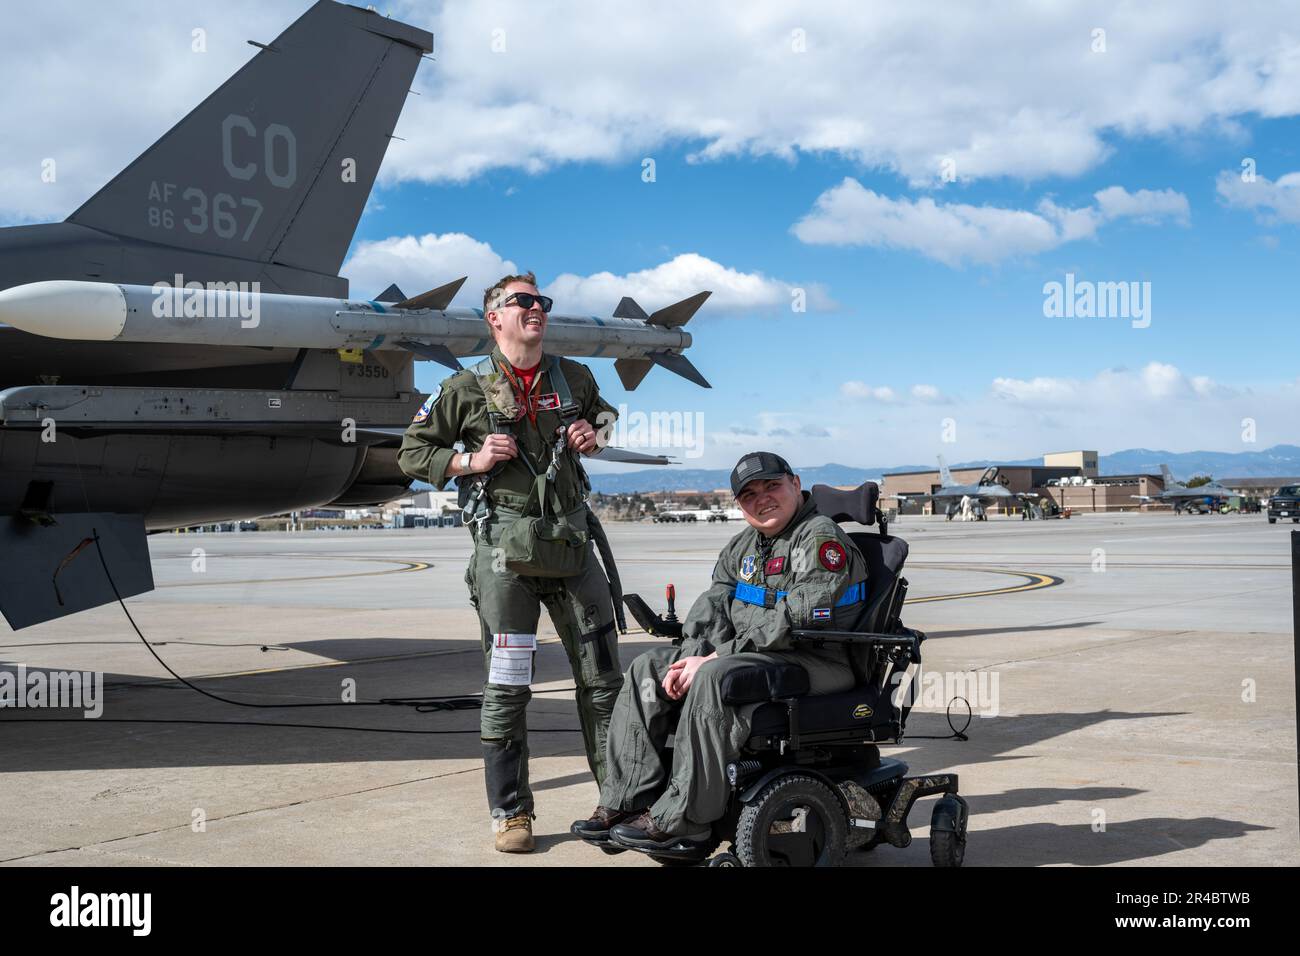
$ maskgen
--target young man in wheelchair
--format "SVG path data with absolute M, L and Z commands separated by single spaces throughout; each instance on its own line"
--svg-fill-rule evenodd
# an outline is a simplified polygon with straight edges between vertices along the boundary
M 855 686 L 850 645 L 795 643 L 792 632 L 805 629 L 859 630 L 866 611 L 866 562 L 847 534 L 829 517 L 819 514 L 786 461 L 773 453 L 759 452 L 743 456 L 731 474 L 731 488 L 750 527 L 733 538 L 720 554 L 710 588 L 695 601 L 682 627 L 682 645 L 656 648 L 633 661 L 615 705 L 608 732 L 607 769 L 598 806 L 589 819 L 573 823 L 572 832 L 586 840 L 648 850 L 708 842 L 712 824 L 726 813 L 730 790 L 725 767 L 737 757 L 750 732 L 746 710 L 724 703 L 723 681 L 728 674 L 765 662 L 797 663 L 807 672 L 810 695 L 833 694 Z

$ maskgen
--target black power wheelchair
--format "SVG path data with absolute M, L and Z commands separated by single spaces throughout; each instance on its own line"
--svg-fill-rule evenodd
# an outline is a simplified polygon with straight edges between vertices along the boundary
M 726 815 L 714 825 L 708 843 L 645 851 L 663 865 L 756 866 L 830 866 L 839 864 L 850 850 L 868 851 L 885 842 L 901 849 L 912 842 L 906 819 L 918 798 L 941 793 L 931 813 L 929 851 L 934 866 L 959 867 L 964 859 L 969 806 L 958 793 L 958 776 L 948 773 L 909 777 L 906 762 L 880 756 L 879 743 L 901 743 L 910 706 L 896 706 L 897 676 L 919 661 L 924 633 L 902 626 L 900 615 L 908 585 L 901 573 L 909 549 L 903 540 L 890 534 L 878 505 L 879 487 L 871 481 L 850 492 L 816 484 L 810 493 L 819 512 L 837 521 L 877 526 L 878 532 L 849 533 L 868 564 L 868 631 L 796 630 L 795 639 L 812 643 L 839 642 L 870 646 L 871 666 L 851 691 L 809 697 L 806 671 L 794 664 L 761 665 L 730 673 L 723 686 L 725 703 L 753 707 L 750 736 L 739 758 L 725 769 L 732 789 Z M 637 594 L 625 594 L 625 604 L 648 633 L 682 641 L 682 626 L 673 609 L 672 586 L 667 616 L 656 615 Z M 630 849 L 606 842 L 597 844 L 608 854 Z M 732 850 L 712 855 L 726 841 Z

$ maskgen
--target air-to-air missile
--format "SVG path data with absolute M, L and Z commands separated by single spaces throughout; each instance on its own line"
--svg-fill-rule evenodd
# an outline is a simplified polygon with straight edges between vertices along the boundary
M 374 301 L 266 293 L 245 283 L 184 283 L 179 275 L 175 284 L 161 282 L 151 286 L 63 280 L 29 283 L 0 291 L 0 322 L 32 334 L 67 340 L 380 351 L 402 349 L 457 370 L 462 367 L 455 356 L 484 354 L 490 347 L 481 309 L 449 306 L 465 278 L 407 299 L 393 286 Z M 632 298 L 624 297 L 610 317 L 549 315 L 546 336 L 546 350 L 556 354 L 612 358 L 625 387 L 633 390 L 655 363 L 705 388 L 710 385 L 683 353 L 693 342 L 683 327 L 711 293 L 702 292 L 648 315 Z

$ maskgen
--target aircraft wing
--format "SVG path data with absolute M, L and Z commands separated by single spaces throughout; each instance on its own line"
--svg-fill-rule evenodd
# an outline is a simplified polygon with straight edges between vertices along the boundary
M 1175 488 L 1166 490 L 1159 497 L 1164 500 L 1177 499 L 1183 499 L 1226 498 L 1235 497 L 1236 493 L 1219 486 L 1201 486 L 1194 488 Z

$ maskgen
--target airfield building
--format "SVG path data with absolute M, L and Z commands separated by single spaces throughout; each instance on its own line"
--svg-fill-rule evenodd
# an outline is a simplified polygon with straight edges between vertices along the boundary
M 1081 451 L 1045 453 L 1042 465 L 998 465 L 998 480 L 1014 494 L 1038 495 L 1040 500 L 1050 499 L 1059 508 L 1080 512 L 1136 511 L 1144 506 L 1137 496 L 1153 497 L 1164 490 L 1162 477 L 1155 474 L 1099 476 L 1097 451 Z M 942 487 L 940 471 L 934 470 L 885 473 L 882 494 L 887 507 L 897 508 L 900 513 L 930 514 L 943 512 L 944 502 L 908 500 L 908 495 L 936 494 Z M 950 469 L 954 483 L 964 485 L 975 484 L 985 472 L 986 466 Z M 989 514 L 1017 513 L 1024 505 L 1023 499 L 1010 499 L 985 505 Z

